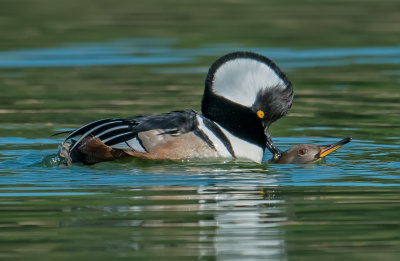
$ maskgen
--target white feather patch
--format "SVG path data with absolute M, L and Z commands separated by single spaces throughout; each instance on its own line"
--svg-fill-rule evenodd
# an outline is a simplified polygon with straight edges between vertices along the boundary
M 131 146 L 135 151 L 140 152 L 141 152 L 145 153 L 146 151 L 141 144 L 137 138 L 134 138 L 126 142 L 129 144 L 130 148 Z
M 284 81 L 265 63 L 249 58 L 240 58 L 228 61 L 220 66 L 216 71 L 214 77 L 213 86 L 212 88 L 216 94 L 224 97 L 232 101 L 248 107 L 252 106 L 256 99 L 256 97 L 260 90 L 272 88 L 286 88 Z
M 203 118 L 198 115 L 197 116 L 197 120 L 199 124 L 198 128 L 204 132 L 206 134 L 213 144 L 219 156 L 222 157 L 227 158 L 232 157 L 228 150 L 227 150 L 225 146 L 219 138 L 210 130 L 204 125 Z
M 119 135 L 115 135 L 101 141 L 104 143 L 106 143 L 111 140 L 125 135 L 130 134 L 132 133 L 129 131 L 128 132 L 117 134 Z
M 132 138 L 134 139 L 127 140 L 126 142 L 122 142 L 111 146 L 112 148 L 117 149 L 122 149 L 131 150 L 133 149 L 134 151 L 139 152 L 146 153 L 146 151 L 140 143 L 137 138 Z
M 129 145 L 125 142 L 122 142 L 111 146 L 111 148 L 116 149 L 128 150 L 132 150 L 132 148 L 128 146 Z
M 263 150 L 262 148 L 258 146 L 248 142 L 235 136 L 218 124 L 217 124 L 221 129 L 224 133 L 230 142 L 237 158 L 247 159 L 260 163 L 262 162 L 263 154 Z

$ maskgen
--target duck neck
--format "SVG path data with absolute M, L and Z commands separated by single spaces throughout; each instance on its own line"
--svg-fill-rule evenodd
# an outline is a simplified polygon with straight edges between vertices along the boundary
M 205 117 L 216 122 L 235 136 L 248 142 L 265 149 L 266 138 L 262 124 L 260 120 L 251 109 L 230 101 L 222 97 L 215 95 L 206 89 L 202 102 L 202 112 Z

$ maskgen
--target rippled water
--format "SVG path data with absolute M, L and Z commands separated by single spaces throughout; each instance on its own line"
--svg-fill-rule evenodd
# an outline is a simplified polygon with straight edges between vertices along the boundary
M 148 161 L 128 159 L 89 166 L 53 167 L 51 160 L 61 139 L 8 137 L 0 139 L 0 202 L 1 216 L 0 251 L 2 258 L 16 259 L 27 257 L 40 259 L 44 256 L 54 259 L 93 258 L 105 260 L 116 258 L 152 259 L 156 258 L 176 260 L 183 259 L 260 260 L 280 260 L 295 257 L 307 259 L 318 259 L 322 256 L 331 255 L 348 259 L 373 258 L 395 259 L 399 253 L 399 180 L 398 144 L 390 145 L 356 139 L 328 157 L 323 163 L 305 165 L 272 165 L 241 162 L 203 161 L 198 162 Z M 333 142 L 332 138 L 281 138 L 276 139 L 278 146 L 285 148 L 291 144 L 309 142 L 323 144 Z
M 78 9 L 65 2 L 39 0 L 38 6 L 26 2 L 23 9 L 16 2 L 8 1 L 1 7 L 0 82 L 0 260 L 11 260 L 208 260 L 397 260 L 400 255 L 400 117 L 400 48 L 396 39 L 399 19 L 397 1 L 366 1 L 361 5 L 352 0 L 342 6 L 335 1 L 284 4 L 254 0 L 241 3 L 234 1 L 214 1 L 207 6 L 148 1 L 139 5 L 134 1 L 119 1 L 118 5 L 80 0 Z M 127 159 L 88 166 L 57 167 L 55 155 L 63 137 L 50 135 L 60 131 L 72 129 L 99 118 L 122 117 L 192 108 L 199 110 L 206 72 L 210 64 L 219 56 L 234 50 L 251 50 L 270 57 L 286 72 L 294 87 L 295 99 L 290 114 L 272 125 L 271 130 L 275 143 L 284 150 L 297 143 L 328 144 L 351 135 L 354 140 L 318 163 L 303 165 L 260 164 L 238 161 L 153 161 Z M 230 14 L 240 14 L 240 20 Z M 272 156 L 267 151 L 265 160 Z

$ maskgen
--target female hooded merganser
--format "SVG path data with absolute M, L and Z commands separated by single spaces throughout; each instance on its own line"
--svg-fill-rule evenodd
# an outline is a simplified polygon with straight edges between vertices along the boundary
M 220 157 L 248 159 L 257 162 L 261 162 L 265 148 L 271 152 L 275 160 L 280 158 L 282 152 L 274 145 L 268 130 L 271 123 L 286 115 L 291 107 L 293 99 L 293 89 L 290 82 L 282 71 L 269 59 L 253 52 L 235 52 L 223 56 L 213 63 L 209 70 L 205 83 L 205 89 L 202 102 L 202 114 L 192 110 L 176 111 L 162 114 L 139 116 L 131 118 L 102 119 L 83 126 L 71 132 L 62 145 L 59 155 L 66 158 L 69 164 L 76 162 L 81 162 L 89 164 L 130 156 L 148 159 L 179 159 Z
M 280 157 L 271 159 L 270 162 L 274 163 L 287 164 L 302 164 L 314 162 L 321 159 L 349 142 L 353 139 L 351 137 L 347 137 L 335 143 L 328 145 L 324 145 L 320 146 L 312 144 L 301 144 L 295 145 L 290 148 L 286 151 L 282 153 Z

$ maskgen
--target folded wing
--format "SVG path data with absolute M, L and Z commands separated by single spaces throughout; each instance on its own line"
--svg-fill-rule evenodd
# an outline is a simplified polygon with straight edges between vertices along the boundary
M 92 122 L 77 129 L 70 133 L 65 142 L 77 137 L 77 140 L 72 142 L 70 153 L 78 149 L 90 138 L 95 138 L 113 149 L 127 150 L 140 153 L 147 153 L 153 150 L 154 147 L 170 142 L 170 140 L 182 135 L 192 132 L 196 132 L 197 121 L 196 120 L 196 112 L 192 111 L 176 111 L 164 114 L 140 116 L 130 118 L 104 119 Z

